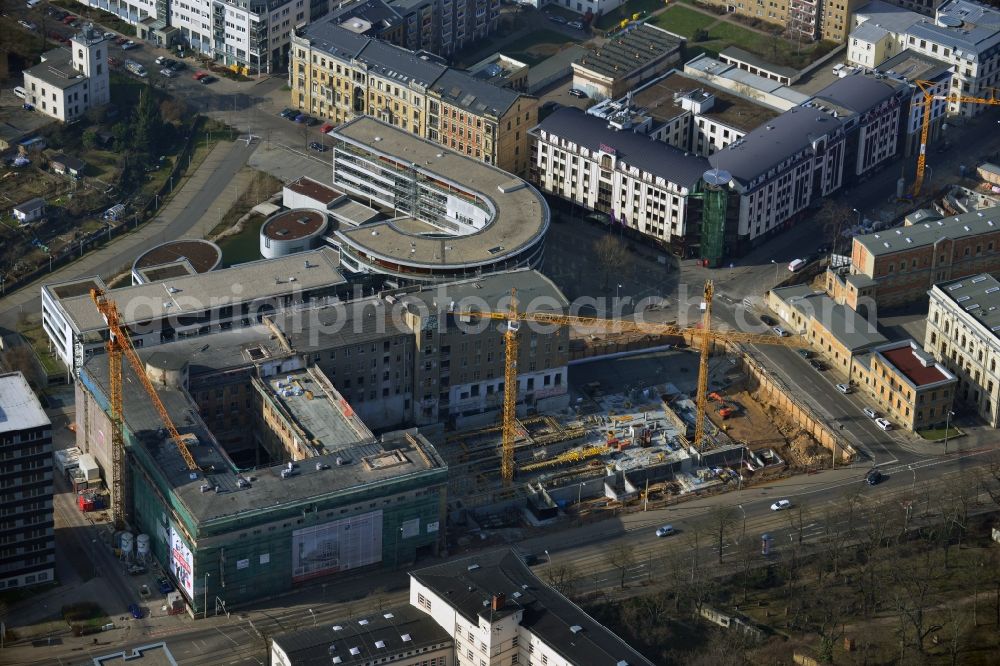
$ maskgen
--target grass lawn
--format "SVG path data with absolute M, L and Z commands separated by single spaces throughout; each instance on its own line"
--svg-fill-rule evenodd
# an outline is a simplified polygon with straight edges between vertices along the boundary
M 925 430 L 917 431 L 920 436 L 925 439 L 931 441 L 936 441 L 943 440 L 946 435 L 950 438 L 955 438 L 964 435 L 964 432 L 957 428 L 953 427 L 949 427 L 946 434 L 946 428 L 925 429 Z
M 19 332 L 29 343 L 47 375 L 58 375 L 64 372 L 64 369 L 60 362 L 55 358 L 49 350 L 48 339 L 41 324 L 19 327 Z
M 678 5 L 669 8 L 652 19 L 651 23 L 656 26 L 691 39 L 697 30 L 706 28 L 719 19 Z
M 826 41 L 798 44 L 773 35 L 758 33 L 734 23 L 718 22 L 709 29 L 709 39 L 699 42 L 691 42 L 687 44 L 688 54 L 697 54 L 699 50 L 714 56 L 729 46 L 734 46 L 754 54 L 772 64 L 800 69 L 832 50 L 837 45 Z M 669 30 L 669 24 L 663 24 Z M 711 21 L 711 16 L 704 19 Z
M 76 636 L 99 631 L 103 625 L 110 623 L 110 618 L 98 604 L 90 602 L 80 602 L 62 607 L 62 617 L 73 629 Z
M 625 19 L 630 19 L 634 14 L 647 15 L 653 11 L 663 8 L 667 4 L 662 0 L 629 0 L 629 1 L 595 20 L 594 27 L 604 30 L 609 30 Z
M 500 46 L 499 50 L 506 55 L 529 65 L 534 66 L 560 51 L 564 44 L 573 41 L 563 33 L 545 29 L 539 29 L 531 32 L 521 38 Z

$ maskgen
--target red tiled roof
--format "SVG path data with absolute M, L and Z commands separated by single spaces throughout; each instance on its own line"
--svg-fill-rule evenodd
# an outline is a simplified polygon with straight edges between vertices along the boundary
M 917 386 L 921 386 L 947 380 L 948 376 L 946 375 L 934 365 L 924 366 L 921 360 L 910 346 L 905 346 L 894 349 L 880 352 L 897 370 Z

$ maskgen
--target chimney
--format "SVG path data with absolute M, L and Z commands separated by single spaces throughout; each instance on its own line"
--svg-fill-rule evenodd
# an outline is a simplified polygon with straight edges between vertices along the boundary
M 491 610 L 495 612 L 500 610 L 504 608 L 506 598 L 504 593 L 501 592 L 492 596 L 491 603 Z

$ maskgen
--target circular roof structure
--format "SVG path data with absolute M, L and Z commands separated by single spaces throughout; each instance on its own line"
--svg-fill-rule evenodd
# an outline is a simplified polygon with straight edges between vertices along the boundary
M 277 241 L 290 241 L 312 236 L 323 231 L 327 223 L 326 215 L 316 210 L 300 208 L 285 211 L 275 214 L 266 221 L 260 230 L 261 235 Z
M 727 185 L 732 179 L 732 175 L 727 171 L 720 169 L 712 169 L 705 172 L 702 179 L 709 185 L 719 187 Z
M 194 271 L 199 274 L 214 270 L 221 265 L 222 257 L 222 252 L 218 245 L 210 241 L 198 239 L 183 239 L 163 243 L 148 250 L 137 258 L 133 265 L 133 271 L 141 270 L 185 260 L 189 263 Z

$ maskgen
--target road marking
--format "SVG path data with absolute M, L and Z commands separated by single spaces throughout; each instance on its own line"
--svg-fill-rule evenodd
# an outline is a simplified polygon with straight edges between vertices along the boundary
M 241 644 L 238 642 L 230 636 L 221 630 L 220 628 L 216 627 L 216 631 L 223 636 L 229 640 L 235 645 L 239 646 Z

